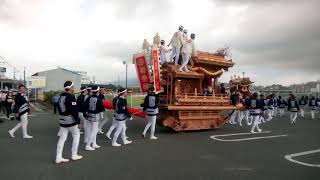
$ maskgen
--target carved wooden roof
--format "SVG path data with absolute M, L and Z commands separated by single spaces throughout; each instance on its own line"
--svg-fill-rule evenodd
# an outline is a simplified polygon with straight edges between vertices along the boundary
M 196 56 L 193 57 L 193 59 L 195 62 L 196 63 L 212 65 L 215 65 L 226 68 L 231 67 L 235 64 L 232 60 L 227 60 L 222 56 L 217 55 L 212 53 L 201 51 L 197 51 Z
M 179 70 L 179 66 L 174 65 L 172 64 L 168 64 L 167 66 L 176 78 L 178 77 L 183 78 L 203 78 L 204 76 L 203 74 L 192 71 L 188 72 L 180 72 Z
M 238 78 L 230 80 L 230 84 L 234 85 L 238 85 L 236 84 L 241 85 L 249 85 L 254 83 L 255 82 L 251 81 L 249 77 L 245 77 L 243 78 Z

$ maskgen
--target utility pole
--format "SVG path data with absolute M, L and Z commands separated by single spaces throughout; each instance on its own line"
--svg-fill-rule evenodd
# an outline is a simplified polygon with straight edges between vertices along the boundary
M 117 84 L 119 90 L 120 88 L 120 76 L 118 74 L 118 81 Z
M 24 67 L 24 85 L 26 85 L 26 67 Z
M 16 79 L 15 73 L 16 75 L 16 69 L 14 68 L 13 67 L 14 71 L 14 75 L 13 79 Z
M 128 84 L 127 83 L 127 73 L 128 65 L 126 61 L 123 61 L 123 63 L 126 67 L 126 87 L 125 85 L 126 89 Z

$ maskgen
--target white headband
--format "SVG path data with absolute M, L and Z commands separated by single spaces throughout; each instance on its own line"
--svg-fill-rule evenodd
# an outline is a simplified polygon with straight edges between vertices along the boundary
M 126 92 L 128 90 L 126 89 L 118 93 L 121 94 L 122 94 Z
M 99 87 L 95 90 L 91 90 L 92 92 L 96 92 L 100 90 L 100 87 Z
M 71 85 L 64 87 L 64 89 L 69 89 L 74 86 L 73 82 L 72 81 Z

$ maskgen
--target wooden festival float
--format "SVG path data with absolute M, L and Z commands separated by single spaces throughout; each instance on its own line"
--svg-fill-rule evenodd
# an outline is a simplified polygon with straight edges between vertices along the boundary
M 251 94 L 251 86 L 254 82 L 251 81 L 249 77 L 245 77 L 243 72 L 243 76 L 242 77 L 234 75 L 230 80 L 229 82 L 230 90 L 231 93 L 235 92 L 239 92 L 242 96 L 250 96 Z
M 181 72 L 177 69 L 180 67 L 171 63 L 165 63 L 160 68 L 159 61 L 159 55 L 158 48 L 154 45 L 152 49 L 148 52 L 137 54 L 134 55 L 133 62 L 136 66 L 137 73 L 140 84 L 141 92 L 145 93 L 152 83 L 156 91 L 160 97 L 160 102 L 159 114 L 157 118 L 157 123 L 160 125 L 171 128 L 176 131 L 197 130 L 218 128 L 229 121 L 230 110 L 240 109 L 239 108 L 231 105 L 229 95 L 221 95 L 219 90 L 218 81 L 222 74 L 235 64 L 232 60 L 225 59 L 224 55 L 217 53 L 210 53 L 201 51 L 197 51 L 195 55 L 190 58 L 189 67 L 190 72 Z M 209 95 L 205 95 L 204 90 L 206 86 L 211 86 L 213 92 Z

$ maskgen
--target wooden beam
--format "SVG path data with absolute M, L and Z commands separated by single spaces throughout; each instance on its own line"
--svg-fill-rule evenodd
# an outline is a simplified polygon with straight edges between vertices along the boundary
M 202 111 L 211 110 L 240 110 L 244 109 L 244 107 L 228 106 L 173 106 L 169 105 L 168 108 L 168 110 L 188 110 L 192 111 L 197 110 L 204 110 Z

